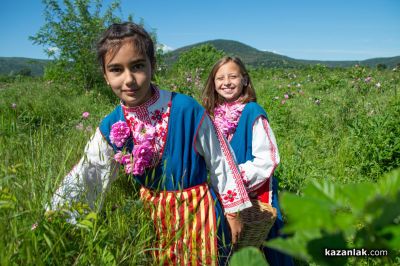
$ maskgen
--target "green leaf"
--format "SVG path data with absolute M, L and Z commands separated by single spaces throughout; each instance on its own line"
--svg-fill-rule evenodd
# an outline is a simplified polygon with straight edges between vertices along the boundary
M 319 238 L 320 236 L 319 230 L 307 231 L 300 230 L 292 236 L 285 238 L 277 238 L 267 241 L 264 246 L 280 251 L 298 259 L 305 261 L 309 261 L 311 258 L 308 253 L 306 248 L 307 242 L 313 239 Z
M 400 190 L 396 200 L 394 201 L 387 198 L 380 197 L 378 196 L 375 200 L 370 202 L 366 207 L 365 212 L 366 215 L 371 214 L 372 218 L 371 224 L 375 229 L 379 229 L 385 226 L 393 224 L 396 218 L 400 217 Z
M 251 266 L 259 266 L 268 265 L 268 264 L 261 251 L 258 249 L 254 247 L 246 247 L 242 249 L 241 249 L 237 252 L 235 252 L 230 261 L 230 265 L 233 266 L 244 266 L 242 265 Z
M 304 194 L 311 198 L 315 198 L 320 200 L 321 201 L 325 201 L 336 205 L 337 199 L 336 191 L 337 189 L 333 183 L 330 183 L 326 181 L 320 182 L 314 181 L 313 183 L 307 186 L 304 190 Z
M 53 244 L 49 237 L 45 234 L 43 234 L 43 236 L 46 242 L 50 249 L 52 249 L 53 245 Z
M 400 226 L 398 225 L 391 225 L 393 226 L 388 226 L 383 229 L 380 233 L 380 236 L 385 239 L 386 239 L 388 246 L 394 250 L 400 251 Z
M 318 239 L 314 239 L 308 242 L 307 247 L 307 251 L 312 257 L 314 261 L 321 265 L 345 265 L 347 261 L 348 257 L 330 257 L 325 255 L 325 249 L 334 250 L 340 250 L 348 248 L 346 241 L 342 233 L 338 233 L 336 234 L 326 234 L 322 235 L 322 237 Z
M 362 183 L 358 184 L 349 184 L 341 188 L 341 198 L 344 204 L 350 207 L 355 214 L 359 214 L 363 212 L 364 208 L 367 203 L 374 195 L 374 190 L 376 189 L 376 185 L 369 183 Z
M 332 211 L 336 206 L 330 202 L 313 197 L 310 197 L 306 194 L 302 197 L 287 193 L 284 193 L 281 198 L 281 204 L 285 213 L 287 214 L 288 219 L 288 223 L 283 231 L 289 233 L 295 233 L 300 227 L 302 230 L 306 230 L 318 228 L 326 228 L 334 231 L 335 227 L 332 223 Z
M 378 193 L 381 195 L 387 195 L 391 197 L 396 198 L 397 196 L 400 192 L 400 169 L 397 169 L 387 174 L 379 181 L 378 186 Z

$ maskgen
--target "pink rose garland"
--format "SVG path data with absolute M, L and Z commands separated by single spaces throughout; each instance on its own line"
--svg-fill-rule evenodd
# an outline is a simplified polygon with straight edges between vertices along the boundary
M 220 105 L 217 106 L 214 110 L 214 121 L 216 125 L 221 131 L 226 138 L 228 138 L 233 135 L 236 130 L 239 120 L 241 114 L 245 105 L 240 103 L 241 102 L 236 102 L 232 104 L 230 103 L 224 103 Z

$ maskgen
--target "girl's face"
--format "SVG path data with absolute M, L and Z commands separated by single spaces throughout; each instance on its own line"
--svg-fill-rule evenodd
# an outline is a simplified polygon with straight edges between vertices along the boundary
M 111 87 L 114 93 L 123 101 L 126 106 L 133 107 L 137 106 L 147 101 L 151 96 L 151 91 L 150 84 L 152 73 L 151 64 L 147 55 L 139 54 L 131 43 L 127 42 L 122 44 L 118 52 L 114 54 L 108 52 L 105 56 L 105 71 L 104 76 L 107 82 Z
M 215 75 L 214 81 L 216 92 L 226 100 L 226 101 L 231 102 L 237 100 L 242 94 L 243 90 L 243 86 L 246 85 L 247 87 L 247 79 L 243 78 L 239 67 L 235 62 L 229 61 L 221 66 L 217 71 Z

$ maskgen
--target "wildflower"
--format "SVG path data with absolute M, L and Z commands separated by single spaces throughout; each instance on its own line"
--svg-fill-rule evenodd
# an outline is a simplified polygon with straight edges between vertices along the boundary
M 299 90 L 298 93 L 302 95 L 304 95 L 304 92 L 301 90 Z
M 16 103 L 12 103 L 11 106 L 12 109 L 16 109 L 17 105 Z
M 129 127 L 126 122 L 122 121 L 121 121 L 114 123 L 112 126 L 110 134 L 110 141 L 118 147 L 122 147 L 125 143 L 130 134 L 130 130 Z
M 84 128 L 83 123 L 81 122 L 75 126 L 76 129 L 82 131 Z
M 289 95 L 288 94 L 284 94 L 284 98 L 287 99 L 289 99 Z
M 34 230 L 37 229 L 38 225 L 37 221 L 36 223 L 32 224 L 31 229 L 32 232 Z
M 83 112 L 82 114 L 82 118 L 85 119 L 87 119 L 89 117 L 90 113 L 88 112 Z
M 296 86 L 298 87 L 301 87 L 301 84 L 299 83 L 298 82 Z
M 282 100 L 281 103 L 282 105 L 286 103 L 286 100 Z
M 379 82 L 374 85 L 378 88 L 382 87 L 381 86 L 381 83 Z
M 93 130 L 92 126 L 90 125 L 88 126 L 87 126 L 85 130 L 87 131 L 85 132 L 92 132 Z
M 372 78 L 369 76 L 363 80 L 367 83 L 369 83 L 370 82 Z
M 318 99 L 316 99 L 315 102 L 315 104 L 320 105 L 321 101 Z
M 275 100 L 279 100 L 279 96 L 275 96 L 273 99 Z

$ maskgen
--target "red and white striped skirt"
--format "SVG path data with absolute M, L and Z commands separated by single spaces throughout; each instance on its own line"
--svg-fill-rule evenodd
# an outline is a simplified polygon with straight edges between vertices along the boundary
M 143 187 L 140 190 L 141 198 L 151 213 L 151 217 L 154 222 L 156 235 L 157 239 L 154 246 L 153 254 L 156 260 L 162 264 L 167 265 L 217 265 L 218 261 L 217 230 L 216 216 L 214 202 L 210 191 L 207 184 L 205 183 L 200 185 L 186 189 L 177 191 L 168 191 L 156 192 Z

